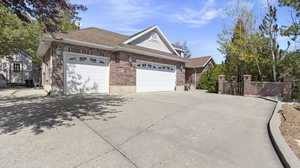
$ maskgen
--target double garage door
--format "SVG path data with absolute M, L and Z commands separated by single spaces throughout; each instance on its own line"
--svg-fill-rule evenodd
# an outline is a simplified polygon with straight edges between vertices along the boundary
M 108 64 L 109 60 L 104 57 L 97 57 L 78 54 L 65 54 L 64 61 L 64 67 L 65 79 L 64 84 L 66 94 L 87 93 L 109 93 L 109 69 Z M 176 68 L 174 65 L 153 63 L 154 62 L 137 61 L 136 68 L 136 92 L 143 92 L 166 91 L 174 91 L 176 86 Z

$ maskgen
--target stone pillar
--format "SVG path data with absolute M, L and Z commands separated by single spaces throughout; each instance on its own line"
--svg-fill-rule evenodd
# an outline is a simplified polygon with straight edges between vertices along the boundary
M 218 94 L 224 94 L 224 87 L 225 75 L 218 75 Z
M 250 75 L 245 75 L 243 76 L 244 82 L 244 96 L 250 95 L 254 95 L 251 93 L 251 84 L 252 76 Z

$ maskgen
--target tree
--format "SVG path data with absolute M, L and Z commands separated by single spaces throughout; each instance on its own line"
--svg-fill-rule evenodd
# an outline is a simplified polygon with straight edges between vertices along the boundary
M 224 64 L 219 64 L 221 65 L 216 65 L 208 70 L 202 74 L 198 82 L 197 81 L 198 85 L 197 88 L 208 90 L 208 92 L 213 93 L 217 93 L 218 91 L 218 75 L 223 75 L 224 73 Z
M 261 35 L 265 38 L 269 40 L 269 49 L 271 53 L 272 57 L 272 65 L 273 81 L 276 82 L 277 80 L 277 69 L 276 71 L 277 62 L 280 58 L 279 50 L 280 52 L 279 46 L 277 42 L 277 38 L 280 30 L 279 31 L 279 27 L 277 23 L 277 10 L 275 6 L 272 6 L 268 1 L 267 12 L 264 18 L 263 19 L 262 23 L 259 27 L 260 31 L 261 31 Z
M 15 15 L 10 12 L 7 8 L 0 4 L 0 55 L 3 55 L 8 54 L 12 51 L 17 50 L 25 50 L 31 54 L 34 55 L 38 45 L 40 35 L 42 34 L 42 30 L 43 28 L 38 22 L 33 20 L 29 23 L 24 23 Z
M 182 43 L 178 42 L 175 43 L 176 46 L 183 49 L 184 51 L 184 57 L 186 58 L 190 58 L 191 57 L 191 53 L 187 45 L 187 42 L 186 41 Z
M 280 67 L 282 70 L 283 76 L 289 76 L 297 78 L 295 79 L 300 79 L 300 51 L 295 51 L 287 53 L 285 57 L 283 58 L 281 62 Z
M 74 4 L 70 3 L 69 0 L 2 0 L 1 4 L 8 8 L 10 12 L 14 13 L 20 20 L 26 23 L 29 23 L 33 20 L 30 18 L 35 18 L 38 22 L 44 25 L 45 31 L 49 32 L 53 32 L 57 31 L 62 20 L 61 11 L 67 11 L 71 20 L 80 20 L 80 17 L 78 17 L 78 11 L 83 11 L 87 9 L 86 7 L 82 5 Z
M 300 34 L 300 1 L 292 0 L 278 0 L 280 6 L 284 6 L 291 7 L 295 12 L 295 17 L 291 11 L 291 16 L 292 24 L 288 26 L 283 26 L 283 28 L 282 35 L 287 36 L 293 37 L 292 38 L 292 40 L 295 41 L 297 40 L 297 38 Z
M 32 55 L 33 64 L 35 69 L 40 67 L 41 62 L 41 58 L 36 55 L 36 53 L 39 43 L 40 37 L 44 32 L 44 25 L 43 25 L 32 19 L 29 23 L 25 23 L 21 20 L 7 8 L 0 3 L 0 57 L 1 57 L 15 51 L 20 50 L 26 51 Z M 77 29 L 74 23 L 70 18 L 67 12 L 61 12 L 60 24 L 56 26 L 58 26 L 58 31 L 65 31 Z

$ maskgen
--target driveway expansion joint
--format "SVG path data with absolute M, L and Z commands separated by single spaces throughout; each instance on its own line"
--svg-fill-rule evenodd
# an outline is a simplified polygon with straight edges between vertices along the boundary
M 99 137 L 111 146 L 114 150 L 118 152 L 127 160 L 131 163 L 134 167 L 139 168 L 139 167 L 134 161 L 129 158 L 125 152 L 121 151 L 121 149 L 120 149 L 115 145 L 113 144 L 106 138 L 93 128 L 82 119 L 78 116 L 75 117 L 78 118 L 79 122 L 80 121 L 89 129 Z
M 131 140 L 135 138 L 145 132 L 149 129 L 156 125 L 160 122 L 163 121 L 171 116 L 175 115 L 176 114 L 182 112 L 180 111 L 182 110 L 171 113 L 167 114 L 160 119 L 150 124 L 144 129 L 124 140 L 124 142 L 120 143 L 119 146 L 121 146 L 125 144 Z M 188 106 L 185 109 L 191 108 Z M 171 104 L 176 104 L 174 103 L 168 103 Z
M 114 149 L 110 150 L 102 154 L 96 156 L 87 160 L 80 163 L 75 166 L 73 166 L 73 168 L 77 168 L 94 160 L 98 158 L 100 158 L 112 152 L 116 151 L 117 150 Z

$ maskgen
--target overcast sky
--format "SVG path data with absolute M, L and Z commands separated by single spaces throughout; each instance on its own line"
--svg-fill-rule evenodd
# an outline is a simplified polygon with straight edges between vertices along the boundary
M 192 53 L 192 57 L 208 56 L 209 55 L 214 57 L 217 63 L 221 63 L 224 58 L 217 50 L 218 46 L 217 42 L 218 36 L 222 31 L 224 26 L 229 27 L 232 22 L 231 18 L 225 15 L 224 12 L 236 4 L 236 0 L 153 0 L 71 0 L 72 2 L 82 4 L 87 6 L 88 10 L 79 14 L 82 18 L 81 24 L 81 28 L 92 27 L 96 27 L 128 35 L 133 34 L 150 26 L 158 25 L 163 32 L 172 43 L 186 41 Z M 255 13 L 256 17 L 263 17 L 265 10 L 266 0 L 240 0 L 240 4 Z M 290 9 L 286 8 L 278 8 L 278 18 L 280 24 L 289 24 L 289 15 Z M 280 37 L 279 40 L 282 48 L 285 48 L 286 44 L 286 40 Z

